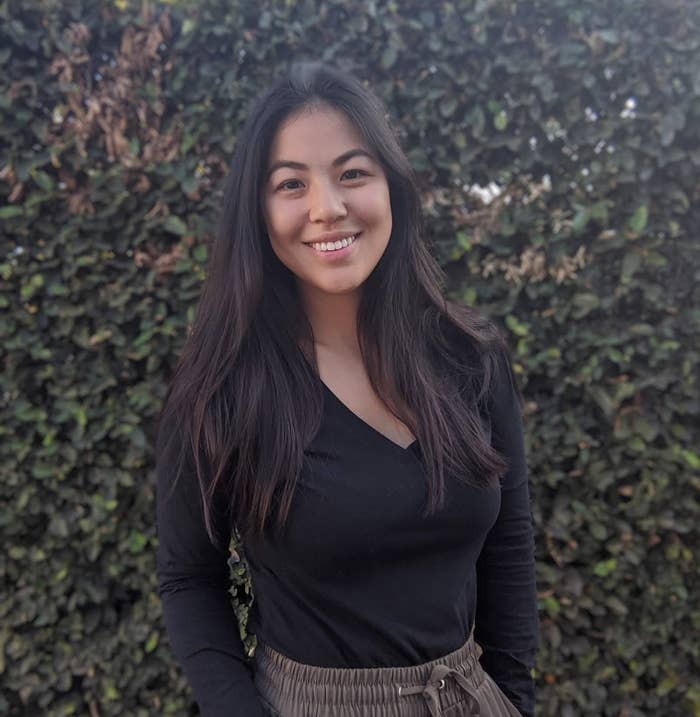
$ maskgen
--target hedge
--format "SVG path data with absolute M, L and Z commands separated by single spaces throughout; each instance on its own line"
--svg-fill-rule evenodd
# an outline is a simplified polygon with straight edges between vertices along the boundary
M 446 270 L 451 296 L 482 309 L 508 330 L 525 399 L 525 427 L 537 536 L 537 573 L 543 641 L 536 668 L 540 715 L 700 715 L 699 492 L 700 486 L 700 243 L 700 4 L 693 0 L 520 0 L 388 1 L 327 0 L 154 2 L 58 0 L 7 0 L 0 4 L 0 112 L 2 117 L 0 307 L 2 477 L 0 515 L 3 534 L 0 646 L 0 713 L 11 715 L 196 715 L 196 707 L 165 637 L 156 590 L 153 467 L 154 422 L 198 297 L 231 152 L 253 97 L 291 58 L 322 58 L 353 71 L 380 93 L 417 172 L 433 250 Z M 236 604 L 242 615 L 248 598 L 242 567 L 232 552 Z

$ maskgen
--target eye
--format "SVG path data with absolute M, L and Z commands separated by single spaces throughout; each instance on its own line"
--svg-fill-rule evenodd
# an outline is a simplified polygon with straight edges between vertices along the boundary
M 298 187 L 288 187 L 289 184 L 299 183 L 299 180 L 293 179 L 291 179 L 281 183 L 277 188 L 278 189 L 284 189 L 286 188 L 292 190 L 296 189 Z
M 344 175 L 350 173 L 359 173 L 360 175 L 367 176 L 368 172 L 365 171 L 360 169 L 348 169 L 344 174 Z M 358 177 L 350 177 L 350 179 L 356 179 L 360 177 Z
M 294 184 L 302 184 L 296 179 L 291 179 L 283 182 L 277 186 L 277 190 L 295 191 L 300 188 Z M 349 176 L 348 180 L 356 180 L 364 176 L 369 176 L 369 172 L 358 168 L 354 169 L 350 169 L 345 171 L 342 176 L 357 174 L 358 176 Z

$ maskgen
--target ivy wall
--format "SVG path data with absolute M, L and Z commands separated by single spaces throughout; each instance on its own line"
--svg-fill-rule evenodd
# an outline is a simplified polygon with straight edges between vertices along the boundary
M 3 0 L 0 4 L 0 318 L 1 574 L 0 715 L 196 715 L 184 679 L 169 650 L 156 594 L 153 465 L 154 422 L 200 290 L 224 178 L 237 133 L 254 97 L 291 58 L 325 58 L 357 73 L 382 96 L 419 177 L 432 247 L 448 274 L 450 294 L 485 311 L 508 330 L 525 399 L 525 428 L 537 533 L 537 572 L 543 643 L 536 668 L 541 716 L 607 715 L 621 717 L 700 715 L 699 493 L 700 489 L 700 136 L 700 4 L 695 0 L 394 0 L 130 2 L 126 0 Z

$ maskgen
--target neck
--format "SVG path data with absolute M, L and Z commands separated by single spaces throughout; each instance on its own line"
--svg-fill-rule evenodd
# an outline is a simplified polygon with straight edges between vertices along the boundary
M 357 330 L 357 319 L 360 297 L 360 293 L 356 291 L 342 294 L 332 294 L 311 290 L 307 288 L 301 288 L 301 298 L 304 309 L 313 330 L 315 346 L 328 350 L 356 356 L 360 354 L 359 342 Z

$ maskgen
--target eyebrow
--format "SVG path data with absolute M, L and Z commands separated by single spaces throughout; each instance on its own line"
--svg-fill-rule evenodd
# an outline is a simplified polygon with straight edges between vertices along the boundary
M 341 165 L 350 159 L 357 156 L 364 156 L 374 161 L 376 161 L 372 154 L 361 148 L 354 148 L 340 155 L 332 162 L 332 166 L 336 167 Z M 272 164 L 268 170 L 266 176 L 267 180 L 278 169 L 285 167 L 301 170 L 307 170 L 308 166 L 302 163 L 289 160 L 279 160 Z

